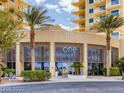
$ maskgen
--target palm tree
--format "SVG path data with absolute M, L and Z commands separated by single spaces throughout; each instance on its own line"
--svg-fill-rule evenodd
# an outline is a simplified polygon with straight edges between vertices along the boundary
M 107 76 L 109 76 L 110 75 L 109 70 L 111 66 L 110 62 L 111 64 L 110 60 L 111 62 L 111 34 L 118 28 L 124 25 L 124 18 L 120 17 L 121 16 L 116 16 L 108 14 L 107 14 L 104 19 L 104 20 L 101 21 L 97 23 L 94 27 L 98 32 L 105 32 L 106 34 L 106 64 L 107 68 L 106 66 L 107 72 Z
M 35 27 L 38 26 L 42 26 L 46 24 L 46 22 L 51 21 L 51 18 L 50 17 L 45 15 L 47 12 L 48 11 L 42 8 L 39 8 L 31 6 L 29 7 L 28 7 L 26 12 L 25 13 L 26 16 L 25 17 L 28 24 L 30 28 L 30 42 L 31 52 L 31 56 L 32 70 L 35 70 L 35 66 L 34 68 L 35 64 Z

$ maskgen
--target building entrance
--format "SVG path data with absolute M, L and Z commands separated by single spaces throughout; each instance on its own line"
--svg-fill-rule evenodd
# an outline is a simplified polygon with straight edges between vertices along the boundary
M 56 73 L 57 71 L 58 75 L 71 74 L 72 74 L 73 70 L 72 72 L 72 67 L 71 67 L 73 63 L 77 62 L 75 63 L 80 62 L 81 63 L 83 59 L 82 60 L 83 52 L 82 46 L 83 48 L 83 46 L 79 44 L 56 44 L 55 53 L 56 57 L 55 55 L 56 65 Z
M 103 67 L 104 67 L 103 63 L 89 63 L 88 66 L 88 74 L 92 76 L 98 75 L 97 76 L 103 75 Z
M 72 70 L 71 65 L 74 63 L 67 63 L 63 62 L 65 63 L 61 62 L 56 62 L 56 72 L 58 72 L 58 76 L 63 76 L 69 74 Z

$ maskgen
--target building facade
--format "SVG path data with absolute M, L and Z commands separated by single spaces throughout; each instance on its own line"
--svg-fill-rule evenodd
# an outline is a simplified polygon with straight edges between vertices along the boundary
M 95 24 L 97 22 L 104 20 L 104 16 L 107 14 L 112 14 L 117 16 L 121 16 L 124 17 L 123 8 L 124 10 L 124 0 L 73 0 L 75 1 L 71 4 L 74 6 L 78 8 L 78 10 L 73 12 L 74 16 L 75 15 L 79 17 L 74 21 L 73 22 L 79 25 L 79 28 L 76 29 L 76 31 L 91 31 L 93 30 L 93 26 L 92 28 L 93 24 Z
M 81 72 L 82 72 L 82 74 L 87 76 L 90 75 L 103 75 L 103 69 L 106 65 L 106 60 L 105 62 L 106 57 L 106 53 L 105 49 L 106 43 L 105 36 L 94 33 L 82 32 L 78 32 L 58 31 L 45 31 L 41 30 L 43 31 L 36 31 L 35 48 L 35 69 L 43 69 L 51 72 L 52 74 L 52 76 L 54 76 L 56 71 L 60 72 L 57 74 L 62 76 L 63 72 L 62 68 L 66 68 L 68 73 L 71 73 L 72 70 L 71 65 L 76 62 L 79 62 L 84 65 L 84 66 Z M 7 53 L 6 64 L 9 68 L 13 68 L 16 69 L 16 75 L 19 76 L 21 72 L 22 71 L 27 70 L 31 70 L 31 66 L 32 66 L 31 62 L 30 43 L 30 36 L 29 32 L 25 32 L 26 36 L 26 37 L 16 44 L 16 47 L 13 48 Z M 111 66 L 114 66 L 117 59 L 121 57 L 124 57 L 124 39 L 117 40 L 113 39 L 112 38 L 111 48 L 112 46 L 112 51 L 111 53 L 112 57 Z

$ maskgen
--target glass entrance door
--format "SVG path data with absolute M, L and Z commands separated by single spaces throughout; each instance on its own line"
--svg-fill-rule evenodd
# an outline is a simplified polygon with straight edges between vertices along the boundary
M 102 75 L 103 75 L 103 70 L 105 59 L 105 55 L 104 57 L 105 53 L 104 47 L 90 46 L 89 45 L 88 52 L 88 75 L 94 76 L 95 75 L 99 76 Z
M 88 75 L 94 76 L 97 75 L 98 76 L 103 75 L 103 63 L 89 63 L 88 66 Z
M 59 62 L 56 62 L 56 71 L 57 71 L 59 76 L 61 76 L 65 74 L 66 72 L 68 75 L 69 71 L 71 71 L 71 67 L 72 63 Z

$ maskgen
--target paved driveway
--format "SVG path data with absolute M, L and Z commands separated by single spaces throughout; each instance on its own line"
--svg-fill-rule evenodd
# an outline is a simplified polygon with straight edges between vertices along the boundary
M 0 87 L 0 93 L 124 93 L 124 82 L 63 82 L 59 83 L 59 82 L 57 83 L 48 83 L 40 84 L 22 85 L 12 86 Z

